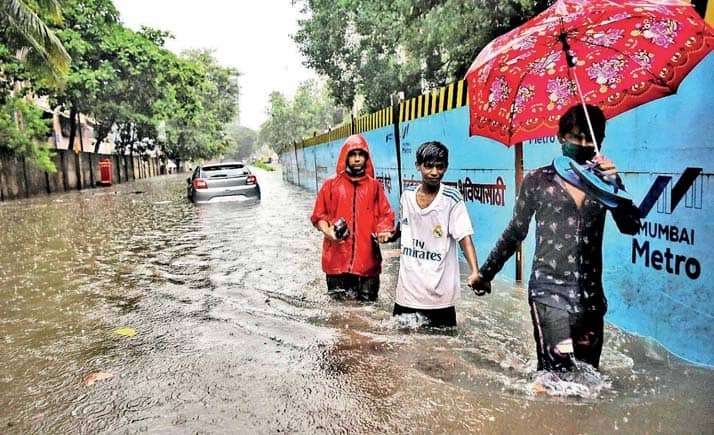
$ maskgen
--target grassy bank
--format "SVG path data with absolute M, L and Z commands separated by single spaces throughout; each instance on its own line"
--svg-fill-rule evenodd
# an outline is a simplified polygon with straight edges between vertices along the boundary
M 267 164 L 262 162 L 257 161 L 251 164 L 251 165 L 262 169 L 268 171 L 274 171 L 274 168 L 271 166 Z

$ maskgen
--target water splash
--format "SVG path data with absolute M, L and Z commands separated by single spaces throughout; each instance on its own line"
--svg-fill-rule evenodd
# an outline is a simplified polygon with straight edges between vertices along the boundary
M 532 381 L 527 384 L 527 389 L 534 394 L 544 393 L 550 396 L 569 397 L 578 397 L 588 399 L 594 399 L 600 396 L 603 391 L 611 388 L 611 382 L 596 369 L 585 362 L 579 361 L 576 368 L 570 371 L 562 372 L 539 371 L 534 374 Z
M 390 319 L 383 322 L 388 329 L 401 329 L 416 330 L 429 325 L 429 319 L 420 313 L 406 313 L 394 316 Z

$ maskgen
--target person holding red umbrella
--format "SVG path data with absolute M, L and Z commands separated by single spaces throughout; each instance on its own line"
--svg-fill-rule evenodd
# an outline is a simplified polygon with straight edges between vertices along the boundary
M 472 286 L 479 297 L 490 291 L 492 280 L 526 237 L 532 217 L 536 215 L 536 245 L 529 285 L 529 299 L 538 359 L 538 370 L 567 371 L 583 361 L 598 369 L 603 342 L 603 329 L 607 303 L 602 284 L 602 243 L 607 206 L 596 197 L 585 192 L 582 185 L 561 178 L 553 164 L 531 171 L 525 178 L 516 201 L 513 217 L 480 270 L 479 280 Z M 587 116 L 583 105 L 578 104 L 569 108 L 560 118 L 558 135 L 563 154 L 580 164 L 592 163 L 602 177 L 615 179 L 619 189 L 624 189 L 614 163 L 596 151 L 594 143 L 602 144 L 605 134 L 606 118 L 597 106 L 587 105 Z M 630 201 L 622 201 L 610 210 L 620 232 L 635 235 L 640 227 L 639 209 Z
M 548 9 L 527 22 L 490 42 L 477 56 L 466 75 L 469 91 L 469 134 L 491 138 L 509 146 L 558 133 L 565 157 L 554 159 L 553 164 L 533 171 L 525 178 L 515 205 L 514 216 L 481 270 L 481 278 L 473 287 L 478 295 L 490 291 L 490 282 L 526 235 L 531 217 L 536 216 L 536 249 L 529 286 L 529 298 L 538 353 L 538 369 L 568 370 L 577 359 L 599 367 L 606 301 L 602 286 L 602 240 L 605 216 L 609 208 L 620 232 L 635 234 L 639 227 L 639 212 L 623 188 L 614 163 L 600 154 L 598 147 L 604 137 L 605 120 L 653 100 L 675 93 L 680 83 L 695 66 L 711 52 L 714 45 L 714 29 L 699 16 L 690 3 L 678 0 L 556 0 Z

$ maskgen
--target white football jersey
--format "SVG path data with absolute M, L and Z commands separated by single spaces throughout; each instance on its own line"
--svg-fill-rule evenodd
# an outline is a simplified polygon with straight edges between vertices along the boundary
M 457 189 L 441 184 L 439 191 L 430 205 L 422 210 L 416 202 L 416 193 L 420 186 L 413 186 L 404 191 L 400 201 L 401 242 L 400 265 L 396 294 L 396 303 L 402 306 L 419 309 L 435 309 L 455 306 L 460 299 L 461 295 L 458 255 L 458 241 L 474 232 L 461 194 Z

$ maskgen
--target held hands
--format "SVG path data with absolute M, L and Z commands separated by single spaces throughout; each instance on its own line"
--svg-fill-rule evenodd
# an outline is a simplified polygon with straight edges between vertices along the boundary
M 478 296 L 482 296 L 488 293 L 491 293 L 491 282 L 483 280 L 480 274 L 477 272 L 472 274 L 468 277 L 467 282 L 468 286 L 473 289 L 474 293 Z
M 393 242 L 397 240 L 401 237 L 401 232 L 400 223 L 398 223 L 393 231 L 386 231 L 378 233 L 373 233 L 373 237 L 375 237 L 379 243 L 389 243 Z

